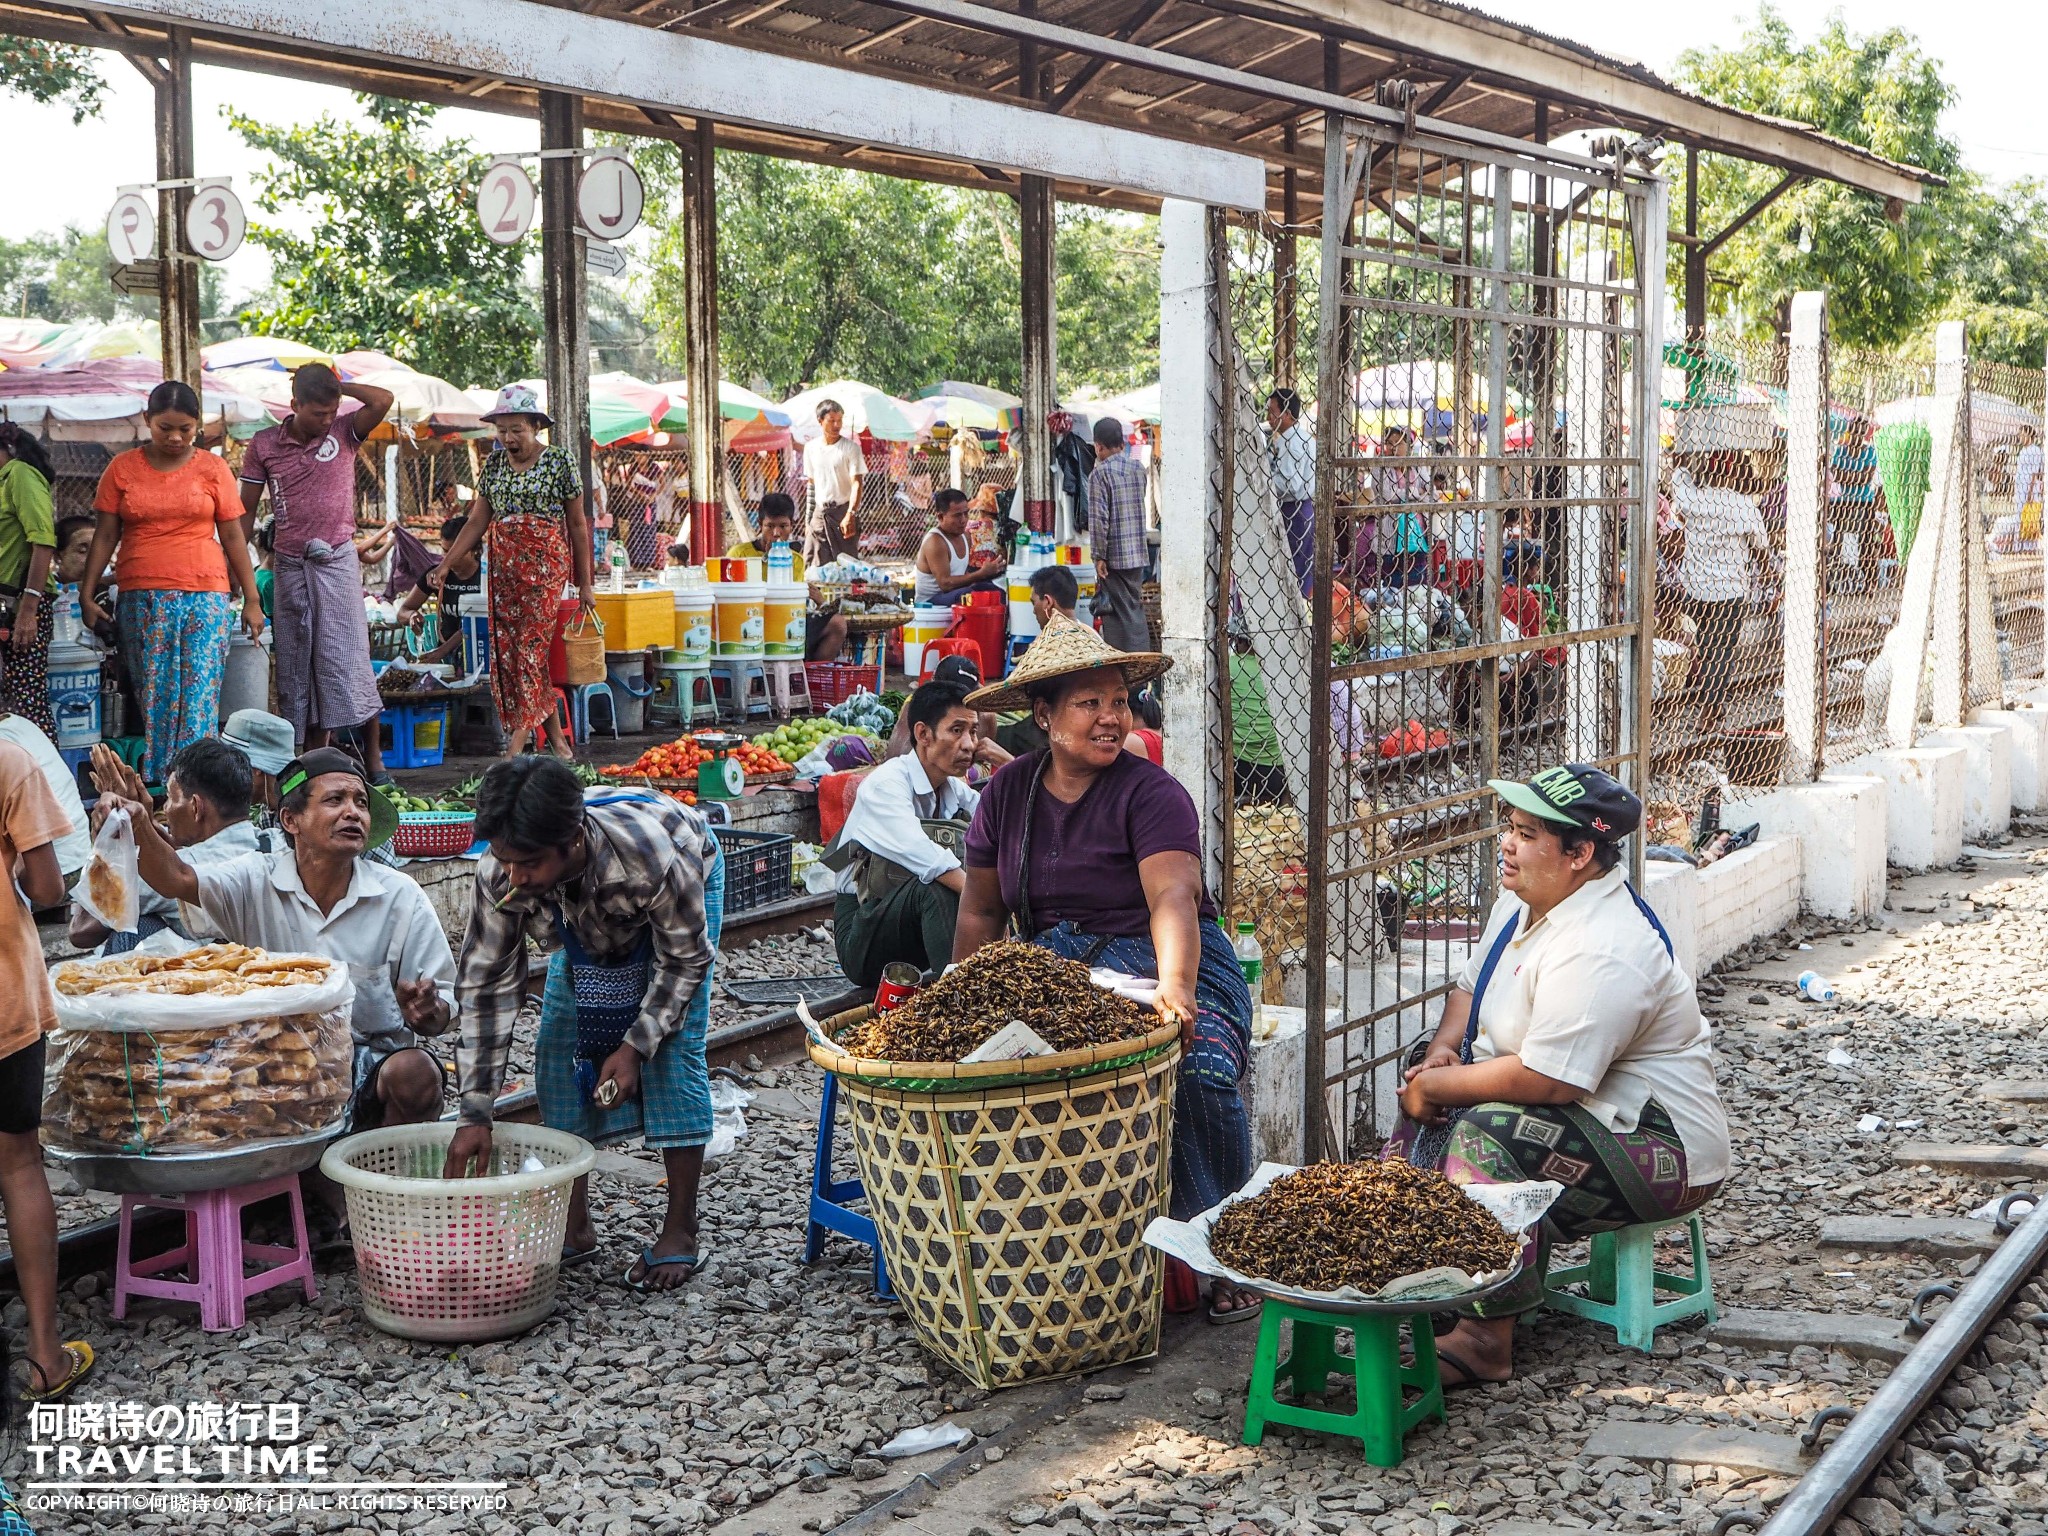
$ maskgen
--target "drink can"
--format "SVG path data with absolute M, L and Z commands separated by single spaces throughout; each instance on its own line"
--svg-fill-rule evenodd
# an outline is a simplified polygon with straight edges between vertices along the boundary
M 893 1010 L 921 989 L 921 973 L 918 967 L 910 962 L 898 961 L 884 967 L 873 1007 L 878 1014 Z

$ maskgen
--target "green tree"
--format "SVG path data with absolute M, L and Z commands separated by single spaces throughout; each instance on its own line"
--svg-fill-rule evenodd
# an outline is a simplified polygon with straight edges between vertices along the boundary
M 60 235 L 38 234 L 23 240 L 0 240 L 0 310 L 67 323 L 92 322 L 106 324 L 123 319 L 156 319 L 160 307 L 154 296 L 122 296 L 108 281 L 112 261 L 103 230 L 68 226 Z M 224 306 L 225 282 L 221 267 L 211 263 L 201 263 L 202 315 L 218 316 Z
M 39 103 L 63 103 L 70 107 L 74 124 L 99 114 L 107 88 L 91 49 L 0 33 L 0 88 L 27 96 Z
M 725 151 L 717 156 L 721 362 L 728 378 L 763 382 L 778 397 L 831 377 L 853 377 L 903 395 L 946 377 L 1017 391 L 1019 383 L 1020 250 L 1017 205 L 1007 196 Z M 1057 233 L 1060 387 L 1085 383 L 1116 390 L 1156 377 L 1158 312 L 1155 220 L 1064 206 Z M 679 163 L 671 145 L 641 144 L 637 160 L 649 186 L 650 264 L 634 285 L 667 368 L 680 373 L 685 365 L 686 316 Z
M 243 311 L 242 320 L 254 333 L 285 335 L 332 352 L 371 347 L 458 384 L 499 382 L 534 372 L 540 327 L 532 299 L 522 282 L 522 250 L 489 242 L 473 210 L 474 190 L 489 160 L 465 139 L 434 143 L 424 134 L 437 109 L 417 103 L 359 94 L 372 122 L 367 128 L 330 117 L 304 128 L 274 127 L 230 111 L 227 120 L 247 144 L 274 157 L 274 167 L 256 173 L 256 207 L 266 215 L 297 206 L 313 213 L 313 228 L 303 236 L 276 224 L 251 222 L 248 236 L 273 256 L 273 290 Z
M 1812 182 L 1783 197 L 1718 252 L 1712 270 L 1731 284 L 1716 288 L 1709 306 L 1740 332 L 1773 330 L 1794 291 L 1817 288 L 1828 291 L 1835 334 L 1856 345 L 1894 346 L 1912 335 L 1940 309 L 1945 299 L 1945 247 L 1958 209 L 1955 190 L 1930 189 L 1924 201 L 1889 219 L 1882 201 L 1831 182 Z M 1961 167 L 1957 145 L 1940 129 L 1939 118 L 1955 94 L 1912 35 L 1897 26 L 1859 37 L 1835 14 L 1811 43 L 1802 43 L 1783 19 L 1766 4 L 1737 48 L 1689 50 L 1678 61 L 1677 82 L 1730 105 L 1813 125 L 1836 137 L 1953 179 Z M 1711 234 L 1768 192 L 1781 173 L 1772 168 L 1716 155 L 1700 156 L 1701 226 Z M 1682 251 L 1673 245 L 1673 281 L 1682 270 Z
M 1958 213 L 1950 245 L 1951 293 L 1939 318 L 1966 321 L 1973 357 L 2030 369 L 2040 370 L 2048 343 L 2048 188 L 2030 178 L 1996 190 L 1966 175 L 1953 191 Z M 1916 349 L 1932 356 L 1931 328 Z

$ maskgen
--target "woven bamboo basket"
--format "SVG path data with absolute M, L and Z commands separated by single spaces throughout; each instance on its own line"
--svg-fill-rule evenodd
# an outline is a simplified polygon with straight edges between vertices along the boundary
M 1012 1386 L 1149 1357 L 1158 1350 L 1163 1293 L 1158 1255 L 1141 1241 L 1148 1222 L 1167 1213 L 1175 1078 L 1180 1058 L 1177 1024 L 1169 1023 L 1142 1040 L 1096 1049 L 1122 1058 L 1096 1071 L 1074 1051 L 1030 1063 L 1074 1075 L 1016 1082 L 1020 1062 L 976 1064 L 1010 1073 L 1006 1086 L 977 1085 L 974 1068 L 948 1064 L 863 1062 L 812 1043 L 813 1059 L 839 1073 L 860 1172 L 894 1288 L 924 1345 L 984 1390 Z M 862 1008 L 833 1017 L 823 1027 L 832 1038 L 868 1015 Z M 930 1080 L 935 1091 L 912 1091 L 889 1084 L 907 1079 Z

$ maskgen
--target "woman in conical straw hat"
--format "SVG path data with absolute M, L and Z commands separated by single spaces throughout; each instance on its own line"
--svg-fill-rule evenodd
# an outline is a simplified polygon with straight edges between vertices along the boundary
M 1021 935 L 1067 958 L 1157 980 L 1156 1007 L 1182 1025 L 1184 1053 L 1177 1092 L 1172 1155 L 1172 1215 L 1185 1218 L 1212 1206 L 1241 1186 L 1252 1168 L 1248 1121 L 1239 1085 L 1248 1065 L 1252 999 L 1203 880 L 1199 820 L 1190 795 L 1167 771 L 1123 749 L 1132 728 L 1130 691 L 1168 671 L 1170 659 L 1156 653 L 1121 652 L 1072 618 L 1055 615 L 1006 679 L 967 696 L 977 709 L 1029 710 L 1050 744 L 999 769 L 983 792 L 965 843 L 965 878 L 952 954 L 957 963 L 1002 936 L 1014 920 Z M 1254 1316 L 1257 1300 L 1219 1281 L 1212 1287 L 1209 1316 L 1218 1323 Z

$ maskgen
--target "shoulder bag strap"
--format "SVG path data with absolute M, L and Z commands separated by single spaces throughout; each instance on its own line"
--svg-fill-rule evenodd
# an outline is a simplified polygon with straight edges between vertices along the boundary
M 1026 797 L 1019 849 L 1018 910 L 1013 916 L 1022 936 L 1027 939 L 1035 937 L 1037 931 L 1031 907 L 1029 886 L 1032 849 L 1032 826 L 1040 786 L 1050 760 L 1050 751 L 1041 750 Z
M 1653 909 L 1647 901 L 1630 882 L 1624 881 L 1625 887 L 1639 912 L 1645 917 L 1664 945 L 1668 957 L 1675 958 L 1675 952 L 1672 940 Z
M 1519 913 L 1502 930 L 1484 959 L 1474 987 L 1465 1030 L 1459 1053 L 1461 1062 L 1468 1064 L 1473 1060 L 1473 1049 L 1480 1026 L 1480 1012 L 1484 997 L 1497 965 L 1513 938 L 1520 921 Z

